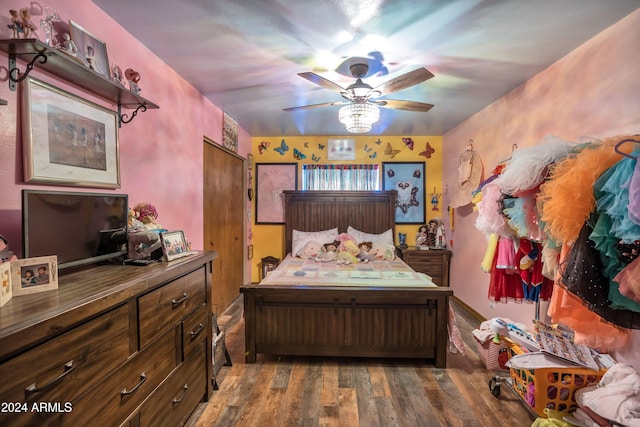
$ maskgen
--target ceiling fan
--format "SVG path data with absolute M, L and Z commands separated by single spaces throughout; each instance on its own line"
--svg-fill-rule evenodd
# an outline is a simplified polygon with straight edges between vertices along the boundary
M 408 88 L 427 80 L 435 76 L 425 68 L 419 68 L 389 80 L 379 85 L 374 88 L 361 80 L 367 74 L 369 67 L 367 63 L 355 63 L 350 66 L 351 75 L 356 78 L 356 82 L 345 88 L 331 81 L 312 72 L 297 73 L 298 75 L 324 88 L 338 92 L 345 100 L 287 108 L 283 111 L 294 111 L 335 105 L 358 104 L 372 104 L 386 108 L 411 111 L 424 112 L 429 111 L 434 105 L 415 101 L 382 99 L 377 98 Z

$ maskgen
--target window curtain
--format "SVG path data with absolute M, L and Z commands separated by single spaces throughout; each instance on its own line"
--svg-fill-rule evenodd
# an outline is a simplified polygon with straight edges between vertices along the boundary
M 364 191 L 379 190 L 380 186 L 379 179 L 379 165 L 375 164 L 322 164 L 305 164 L 302 169 L 302 190 L 357 190 Z

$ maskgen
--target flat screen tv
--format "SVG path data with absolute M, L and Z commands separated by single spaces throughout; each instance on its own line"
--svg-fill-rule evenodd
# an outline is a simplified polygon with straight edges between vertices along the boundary
M 123 194 L 51 191 L 43 190 L 22 190 L 23 237 L 23 254 L 25 258 L 56 255 L 60 269 L 105 261 L 126 255 L 127 251 L 127 228 L 128 196 Z

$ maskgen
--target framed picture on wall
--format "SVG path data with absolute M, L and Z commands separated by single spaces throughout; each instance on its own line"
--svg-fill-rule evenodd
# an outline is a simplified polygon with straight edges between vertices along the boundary
M 426 219 L 425 162 L 382 162 L 382 190 L 396 190 L 398 193 L 396 204 L 396 224 L 424 224 Z
M 26 182 L 91 187 L 120 188 L 118 129 L 118 117 L 116 112 L 95 104 L 29 76 L 23 83 L 22 104 L 22 131 L 23 137 L 24 173 Z
M 345 139 L 327 139 L 327 159 L 331 161 L 332 160 L 337 160 L 341 161 L 346 160 L 355 160 L 355 152 L 356 148 L 355 139 L 349 138 Z
M 223 137 L 222 139 L 224 147 L 236 153 L 238 152 L 238 124 L 229 114 L 225 112 L 223 116 Z
M 298 163 L 255 163 L 256 181 L 256 224 L 284 224 L 284 203 L 283 190 L 296 190 L 298 179 Z

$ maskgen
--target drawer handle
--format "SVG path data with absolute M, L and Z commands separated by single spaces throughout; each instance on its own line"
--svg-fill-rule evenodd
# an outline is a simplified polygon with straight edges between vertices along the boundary
M 193 340 L 204 330 L 204 326 L 203 323 L 199 323 L 198 328 L 195 330 L 190 332 L 190 339 Z
M 43 386 L 38 388 L 35 383 L 32 384 L 25 389 L 25 399 L 28 399 L 32 395 L 36 393 L 43 392 L 49 389 L 58 383 L 67 375 L 72 372 L 76 368 L 73 364 L 73 360 L 71 360 L 64 365 L 64 372 L 60 375 L 47 384 Z
M 172 404 L 176 404 L 181 402 L 183 400 L 187 393 L 189 388 L 187 383 L 183 387 L 182 394 L 182 396 L 178 397 L 180 398 L 176 397 L 173 399 L 172 400 Z
M 189 296 L 185 291 L 183 294 L 183 296 L 181 299 L 177 300 L 174 298 L 171 302 L 172 306 L 175 307 L 181 304 L 187 300 Z
M 140 380 L 130 391 L 125 388 L 120 392 L 121 398 L 122 399 L 127 396 L 137 391 L 140 386 L 147 380 L 147 376 L 143 371 L 140 375 Z

